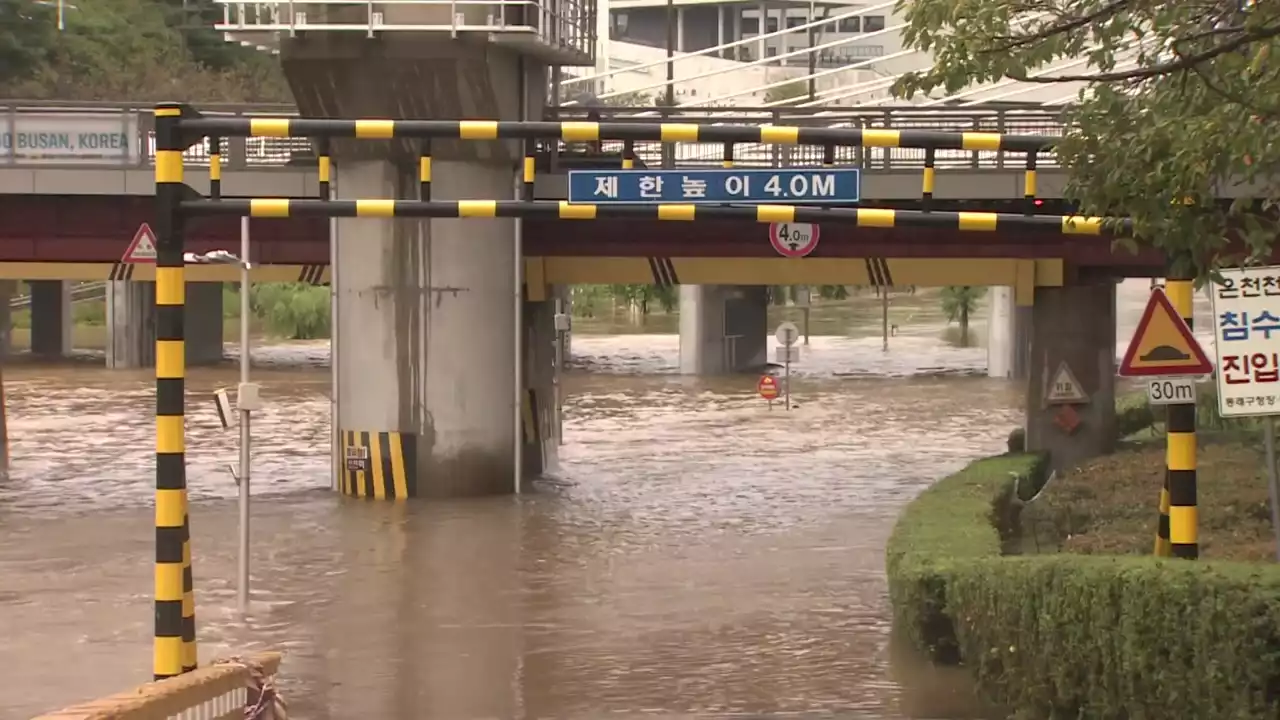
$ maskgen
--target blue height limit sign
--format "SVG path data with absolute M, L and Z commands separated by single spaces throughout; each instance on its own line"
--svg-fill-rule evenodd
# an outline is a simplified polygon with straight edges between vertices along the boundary
M 683 204 L 781 204 L 814 205 L 855 204 L 860 201 L 860 171 L 856 169 L 814 168 L 815 169 L 764 170 L 744 169 L 659 171 L 649 170 L 569 170 L 568 199 L 569 203 L 626 204 L 678 203 Z

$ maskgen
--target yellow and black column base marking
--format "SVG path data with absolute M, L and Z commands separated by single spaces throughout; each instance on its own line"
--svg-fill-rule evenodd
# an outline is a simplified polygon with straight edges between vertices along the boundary
M 129 263 L 117 262 L 112 265 L 108 279 L 111 281 L 128 281 L 133 279 L 134 271 L 136 267 L 136 263 Z
M 893 287 L 893 280 L 889 264 L 885 258 L 867 258 L 865 261 L 867 274 L 873 286 L 888 288 Z
M 416 497 L 418 493 L 416 474 L 416 435 L 410 433 L 357 431 L 343 430 L 342 436 L 344 471 L 342 475 L 342 493 L 352 497 L 393 500 Z
M 672 259 L 668 257 L 649 257 L 648 261 L 655 285 L 659 287 L 673 287 L 679 285 L 679 279 Z
M 324 278 L 328 265 L 303 265 L 300 270 L 297 282 L 315 285 L 323 285 L 328 283 L 328 278 Z

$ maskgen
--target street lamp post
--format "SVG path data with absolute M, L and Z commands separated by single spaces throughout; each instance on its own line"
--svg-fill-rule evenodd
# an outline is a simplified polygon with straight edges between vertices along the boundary
M 238 610 L 243 614 L 248 612 L 249 598 L 250 498 L 251 458 L 251 411 L 261 409 L 258 386 L 250 381 L 251 367 L 249 333 L 251 278 L 249 217 L 241 217 L 241 244 L 239 256 L 224 250 L 217 250 L 202 254 L 187 253 L 184 258 L 190 264 L 234 264 L 240 267 L 240 380 L 237 390 L 237 405 L 240 435 L 239 452 L 239 474 L 235 477 L 238 487 L 238 509 L 239 513 L 237 599 Z

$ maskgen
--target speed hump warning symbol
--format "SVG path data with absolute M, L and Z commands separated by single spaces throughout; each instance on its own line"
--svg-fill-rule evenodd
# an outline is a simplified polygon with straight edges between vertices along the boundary
M 796 258 L 808 256 L 817 247 L 820 235 L 820 229 L 817 224 L 809 223 L 772 223 L 769 229 L 769 236 L 772 247 L 782 256 Z

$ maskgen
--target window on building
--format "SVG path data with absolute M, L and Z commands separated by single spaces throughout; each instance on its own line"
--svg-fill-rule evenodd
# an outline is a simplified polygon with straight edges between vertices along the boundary
M 873 16 L 865 16 L 863 19 L 863 31 L 868 33 L 884 30 L 886 26 L 885 21 L 885 16 L 879 15 Z
M 741 29 L 744 36 L 747 35 L 759 34 L 759 19 L 755 17 L 744 17 L 741 22 Z
M 777 17 L 768 17 L 766 21 L 766 33 L 773 33 L 779 31 L 779 23 Z
M 845 33 L 857 33 L 861 31 L 861 18 L 857 16 L 846 18 L 838 20 L 838 32 Z
M 628 14 L 624 12 L 615 12 L 612 17 L 612 34 L 615 38 L 626 35 L 628 24 Z
M 778 53 L 778 48 L 774 46 L 766 46 L 766 57 L 775 57 Z
M 789 29 L 793 29 L 805 24 L 807 19 L 803 17 L 791 16 L 786 19 L 786 27 Z

